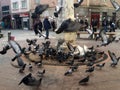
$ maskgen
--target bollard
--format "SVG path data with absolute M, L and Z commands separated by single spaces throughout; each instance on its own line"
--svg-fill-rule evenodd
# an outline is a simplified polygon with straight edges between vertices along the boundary
M 12 32 L 8 31 L 8 41 L 10 41 L 11 37 L 11 33 Z

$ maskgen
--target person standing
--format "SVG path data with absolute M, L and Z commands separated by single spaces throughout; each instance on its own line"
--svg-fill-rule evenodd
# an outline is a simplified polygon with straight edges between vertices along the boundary
M 108 21 L 107 18 L 104 18 L 102 22 L 102 25 L 106 33 L 108 31 L 108 27 L 107 29 L 108 25 Z
M 94 37 L 96 37 L 94 33 L 94 32 L 98 32 L 97 31 L 98 22 L 96 18 L 95 17 L 92 21 L 91 25 L 92 25 L 93 30 L 93 34 L 91 34 L 95 36 Z M 93 36 L 91 37 L 93 38 Z
M 38 33 L 38 29 L 39 19 L 38 18 L 34 20 L 33 28 L 34 30 L 35 35 L 39 34 Z
M 86 32 L 86 28 L 87 30 L 89 25 L 88 23 L 88 20 L 86 18 L 85 23 L 85 28 L 84 26 Z
M 57 24 L 55 20 L 53 19 L 51 22 L 52 28 L 54 32 L 57 27 Z
M 47 15 L 43 21 L 44 28 L 46 32 L 46 38 L 44 39 L 49 39 L 49 31 L 51 28 L 51 24 L 48 18 L 48 17 Z
M 39 31 L 42 32 L 43 26 L 42 22 L 43 21 L 39 20 L 38 27 Z
M 110 20 L 110 32 L 113 32 L 111 31 L 115 32 L 115 22 L 112 20 Z

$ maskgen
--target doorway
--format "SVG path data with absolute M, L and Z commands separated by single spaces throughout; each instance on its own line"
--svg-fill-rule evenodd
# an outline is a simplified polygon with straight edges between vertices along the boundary
M 91 15 L 91 22 L 92 24 L 92 20 L 95 19 L 98 21 L 98 25 L 97 28 L 101 27 L 100 26 L 100 13 L 98 12 L 92 12 Z

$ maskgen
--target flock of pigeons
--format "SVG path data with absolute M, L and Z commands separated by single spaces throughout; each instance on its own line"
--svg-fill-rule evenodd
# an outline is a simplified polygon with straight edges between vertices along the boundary
M 2 55 L 6 54 L 9 49 L 12 48 L 16 55 L 12 58 L 11 62 L 17 61 L 19 69 L 19 73 L 24 73 L 24 71 L 26 68 L 28 66 L 30 73 L 24 77 L 22 79 L 18 85 L 20 85 L 23 83 L 28 86 L 40 86 L 44 75 L 46 71 L 44 68 L 42 71 L 38 71 L 37 74 L 39 78 L 40 79 L 38 79 L 32 75 L 33 66 L 32 63 L 30 63 L 28 64 L 23 61 L 21 57 L 23 54 L 25 57 L 29 57 L 30 53 L 36 54 L 37 53 L 39 54 L 40 58 L 39 62 L 34 62 L 35 64 L 35 66 L 41 67 L 43 64 L 43 60 L 45 55 L 45 59 L 50 59 L 48 58 L 55 59 L 60 63 L 66 62 L 66 63 L 66 64 L 70 66 L 69 70 L 64 73 L 65 76 L 71 75 L 74 72 L 79 68 L 79 63 L 75 63 L 77 59 L 77 62 L 83 63 L 88 67 L 85 72 L 90 73 L 92 73 L 95 69 L 95 67 L 99 67 L 101 70 L 105 65 L 105 63 L 96 64 L 95 62 L 97 61 L 96 55 L 101 55 L 101 57 L 106 53 L 102 52 L 97 52 L 93 46 L 89 48 L 85 45 L 82 47 L 78 45 L 79 46 L 73 47 L 69 42 L 65 42 L 69 50 L 66 54 L 61 46 L 61 45 L 66 41 L 62 39 L 58 40 L 58 44 L 57 44 L 56 48 L 51 47 L 50 45 L 50 41 L 43 42 L 41 47 L 40 45 L 36 43 L 37 41 L 37 39 L 33 39 L 31 40 L 27 39 L 26 41 L 28 44 L 28 48 L 25 47 L 23 48 L 15 41 L 12 40 L 8 41 L 8 45 L 5 46 L 0 52 L 1 56 Z M 71 20 L 72 19 L 70 19 L 63 21 L 63 22 L 56 32 L 58 34 L 64 31 L 66 31 L 70 32 L 75 30 L 79 30 L 79 23 Z M 102 40 L 102 44 L 97 46 L 104 46 L 108 45 L 115 40 L 116 40 L 116 37 L 108 38 L 107 37 L 104 31 L 105 30 L 100 30 L 100 32 L 96 39 L 97 41 L 100 37 Z M 108 51 L 108 55 L 109 55 L 112 62 L 109 66 L 114 67 L 118 64 L 120 57 L 117 57 L 113 51 L 112 53 L 109 49 Z M 48 8 L 48 5 L 40 5 L 35 8 L 35 12 L 33 13 L 32 18 L 37 18 L 37 13 L 38 15 L 40 14 Z M 90 76 L 91 75 L 86 76 L 86 77 L 79 81 L 79 84 L 84 85 L 86 85 L 89 80 Z M 75 7 L 77 8 L 83 1 L 84 0 L 78 0 L 78 3 L 75 3 L 74 6 Z M 54 13 L 57 18 L 58 16 L 58 15 L 62 9 L 62 7 L 58 9 L 57 9 L 55 13 Z M 67 62 L 65 61 L 69 61 Z
M 49 44 L 51 43 L 50 41 L 42 42 L 42 43 L 41 47 L 40 44 L 37 44 L 37 39 L 25 39 L 28 45 L 27 49 L 26 47 L 22 48 L 17 42 L 12 40 L 8 41 L 8 45 L 5 46 L 0 52 L 1 56 L 2 55 L 6 54 L 9 49 L 12 48 L 15 53 L 16 54 L 14 58 L 11 59 L 11 62 L 17 61 L 17 62 L 19 69 L 19 73 L 24 73 L 24 71 L 28 66 L 30 73 L 24 77 L 23 78 L 20 82 L 19 85 L 22 83 L 29 86 L 38 86 L 40 85 L 46 70 L 44 68 L 42 71 L 38 71 L 37 74 L 37 75 L 39 78 L 40 79 L 35 79 L 37 78 L 32 75 L 33 67 L 33 66 L 32 62 L 28 63 L 29 62 L 25 63 L 24 60 L 22 60 L 21 56 L 23 55 L 28 58 L 29 58 L 30 53 L 37 54 L 35 53 L 39 54 L 40 58 L 40 60 L 36 62 L 34 62 L 35 64 L 35 66 L 40 67 L 38 68 L 42 67 L 43 63 L 46 58 L 46 60 L 50 59 L 52 60 L 54 59 L 58 61 L 60 63 L 67 63 L 65 64 L 71 67 L 64 73 L 65 76 L 72 75 L 73 72 L 77 71 L 78 68 L 81 63 L 86 65 L 88 67 L 85 72 L 90 73 L 92 73 L 94 71 L 95 67 L 99 67 L 101 70 L 105 65 L 105 63 L 104 62 L 99 64 L 96 63 L 99 58 L 102 57 L 104 57 L 104 51 L 100 52 L 96 51 L 94 47 L 94 46 L 88 48 L 85 44 L 83 47 L 79 46 L 73 47 L 70 42 L 65 42 L 65 40 L 63 39 L 59 39 L 56 47 L 51 47 L 53 46 Z M 108 51 L 108 55 L 109 55 L 112 62 L 110 65 L 111 67 L 115 67 L 118 64 L 120 57 L 117 57 L 113 51 L 112 53 L 109 49 Z M 84 85 L 82 84 L 86 85 L 89 80 L 90 76 L 89 74 L 88 76 L 79 81 L 79 84 Z M 65 51 L 62 46 L 64 42 L 66 44 L 68 48 L 68 52 Z M 97 55 L 100 56 L 98 59 L 97 56 Z

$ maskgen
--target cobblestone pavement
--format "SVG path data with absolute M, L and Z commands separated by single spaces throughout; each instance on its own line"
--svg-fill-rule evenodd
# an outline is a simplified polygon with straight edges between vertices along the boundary
M 110 67 L 110 60 L 109 58 L 104 62 L 106 62 L 105 67 L 100 70 L 96 68 L 95 67 L 95 71 L 90 75 L 90 80 L 87 86 L 82 86 L 78 84 L 79 81 L 87 75 L 87 73 L 85 73 L 86 67 L 84 66 L 79 66 L 78 71 L 74 72 L 71 76 L 64 76 L 65 71 L 70 67 L 66 66 L 57 66 L 47 65 L 43 65 L 43 68 L 38 68 L 33 65 L 34 67 L 33 66 L 34 71 L 32 72 L 34 76 L 36 76 L 36 72 L 45 68 L 46 70 L 46 72 L 43 78 L 42 84 L 41 85 L 38 90 L 120 90 L 120 63 L 118 63 L 117 67 L 114 68 Z M 5 55 L 0 55 L 0 90 L 37 90 L 33 87 L 26 86 L 23 84 L 22 83 L 19 87 L 18 85 L 19 81 L 27 74 L 29 73 L 28 68 L 25 69 L 25 73 L 24 74 L 20 74 L 18 71 L 19 69 L 14 67 L 10 64 L 11 60 L 15 54 L 14 53 L 11 48 Z M 30 38 L 38 38 L 38 44 L 39 43 L 43 42 L 44 40 L 43 38 L 39 38 L 32 33 L 30 32 L 32 31 L 18 31 L 19 33 L 19 35 L 14 32 L 12 32 L 12 35 L 15 35 L 15 38 L 19 44 L 23 47 L 26 46 L 26 42 L 25 39 L 29 37 Z M 116 43 L 117 42 L 114 42 L 109 45 L 105 47 L 101 47 L 96 49 L 98 49 L 106 52 L 109 50 L 113 52 L 115 52 L 116 56 L 120 56 L 120 42 Z M 89 47 L 94 45 L 95 49 L 97 44 L 101 42 L 99 41 L 89 40 L 77 39 L 76 42 L 77 45 L 83 46 L 84 44 L 88 46 Z M 4 38 L 0 39 L 0 51 L 6 42 L 7 44 L 7 32 L 4 32 L 5 36 Z M 53 44 L 54 46 L 57 41 L 57 38 L 56 38 L 54 33 L 52 33 L 49 40 L 52 42 L 52 46 Z M 23 59 L 25 59 L 24 56 Z

